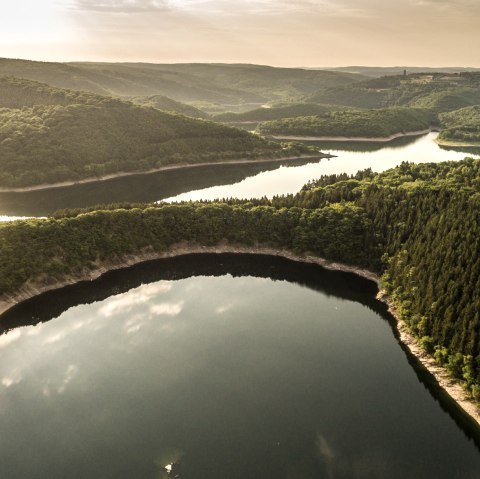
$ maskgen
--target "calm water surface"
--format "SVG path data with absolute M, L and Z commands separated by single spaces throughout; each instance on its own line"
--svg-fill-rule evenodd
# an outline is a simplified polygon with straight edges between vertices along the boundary
M 331 142 L 313 143 L 322 151 L 336 155 L 336 158 L 319 160 L 301 160 L 244 165 L 220 165 L 161 172 L 155 174 L 126 177 L 100 182 L 50 190 L 11 194 L 0 193 L 0 215 L 17 216 L 42 216 L 50 214 L 58 209 L 90 206 L 103 203 L 122 202 L 151 202 L 161 200 L 174 201 L 224 198 L 228 197 L 247 198 L 278 195 L 298 192 L 305 183 L 324 174 L 347 172 L 351 174 L 369 167 L 378 172 L 394 167 L 403 161 L 416 162 L 437 162 L 462 159 L 466 156 L 478 156 L 473 152 L 449 151 L 441 148 L 435 143 L 436 133 L 431 133 L 422 137 L 414 138 L 401 138 L 388 143 L 345 143 Z
M 315 145 L 322 151 L 337 157 L 299 166 L 283 166 L 273 171 L 260 173 L 232 185 L 222 185 L 188 192 L 165 199 L 168 201 L 180 201 L 236 197 L 237 198 L 252 198 L 266 196 L 270 198 L 276 195 L 296 193 L 310 180 L 326 174 L 346 173 L 353 174 L 360 170 L 371 168 L 376 172 L 381 172 L 394 167 L 405 161 L 413 163 L 438 162 L 453 160 L 460 160 L 467 156 L 475 157 L 479 155 L 457 151 L 442 149 L 434 142 L 439 133 L 432 133 L 416 138 L 401 138 L 386 144 L 370 143 L 309 142 L 308 144 Z
M 375 285 L 352 275 L 324 271 L 320 268 L 262 256 L 204 255 L 150 263 L 112 274 L 93 284 L 83 284 L 27 302 L 1 319 L 9 330 L 0 337 L 0 476 L 11 479 L 60 478 L 166 478 L 165 465 L 177 462 L 175 472 L 183 479 L 264 479 L 373 478 L 478 479 L 480 468 L 478 433 L 469 429 L 454 407 L 426 383 L 423 371 L 413 368 L 394 336 L 383 306 L 374 300 Z

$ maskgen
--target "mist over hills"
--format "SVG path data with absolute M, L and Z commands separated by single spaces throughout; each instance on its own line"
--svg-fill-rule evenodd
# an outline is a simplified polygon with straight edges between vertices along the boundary
M 308 95 L 322 88 L 349 84 L 365 79 L 362 75 L 338 72 L 283 68 L 243 64 L 156 64 L 134 63 L 58 63 L 8 59 L 0 59 L 0 75 L 17 77 L 44 82 L 56 87 L 80 90 L 106 95 L 127 96 L 140 96 L 163 95 L 175 100 L 189 103 L 196 102 L 218 103 L 224 105 L 235 105 L 249 103 L 259 105 L 263 103 Z

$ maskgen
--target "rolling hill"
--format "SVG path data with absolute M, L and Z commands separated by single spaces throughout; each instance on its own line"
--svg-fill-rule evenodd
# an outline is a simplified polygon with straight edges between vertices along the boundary
M 19 77 L 46 83 L 57 87 L 88 91 L 105 95 L 126 96 L 140 96 L 161 95 L 183 102 L 210 102 L 227 106 L 248 103 L 260 105 L 267 102 L 309 95 L 322 88 L 349 84 L 362 80 L 363 76 L 347 73 L 263 66 L 244 64 L 156 64 L 134 63 L 57 63 L 7 59 L 0 59 L 0 75 Z
M 476 104 L 480 104 L 480 73 L 467 73 L 445 74 L 441 73 L 427 74 L 420 74 L 389 76 L 372 79 L 351 85 L 322 89 L 307 99 L 314 103 L 323 103 L 348 106 L 358 108 L 382 108 L 398 106 L 407 106 L 425 108 L 430 108 L 437 112 L 449 111 Z
M 161 168 L 168 165 L 188 164 L 262 157 L 273 158 L 297 154 L 297 149 L 282 148 L 279 144 L 266 141 L 250 133 L 211 122 L 163 112 L 155 108 L 139 106 L 119 99 L 55 88 L 35 82 L 10 78 L 0 78 L 0 187 L 25 187 L 37 185 L 79 180 L 124 172 L 136 172 Z

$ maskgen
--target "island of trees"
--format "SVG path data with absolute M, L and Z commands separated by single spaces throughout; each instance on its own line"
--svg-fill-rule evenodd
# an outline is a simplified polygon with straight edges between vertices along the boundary
M 255 247 L 264 246 L 311 254 L 371 270 L 382 276 L 381 284 L 397 307 L 400 315 L 425 349 L 456 378 L 462 381 L 474 399 L 480 401 L 480 237 L 480 160 L 466 159 L 459 162 L 414 165 L 407 163 L 378 175 L 367 169 L 353 176 L 337 175 L 323 177 L 306 185 L 298 194 L 249 201 L 231 200 L 175 204 L 118 204 L 82 210 L 60 211 L 52 218 L 27 220 L 0 225 L 0 288 L 4 302 L 21 290 L 60 283 L 70 276 L 80 278 L 102 265 L 114 264 L 129 255 L 165 252 L 178 243 L 211 246 L 223 243 Z

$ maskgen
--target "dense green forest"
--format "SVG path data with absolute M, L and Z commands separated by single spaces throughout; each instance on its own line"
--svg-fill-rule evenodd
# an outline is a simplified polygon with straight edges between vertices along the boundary
M 252 245 L 259 243 L 301 251 L 310 250 L 319 255 L 340 261 L 372 267 L 371 258 L 379 256 L 372 251 L 376 242 L 370 237 L 373 233 L 371 222 L 362 209 L 351 205 L 335 205 L 313 210 L 297 208 L 275 208 L 271 206 L 258 206 L 248 203 L 230 205 L 223 203 L 189 203 L 177 205 L 118 205 L 101 210 L 65 212 L 45 220 L 36 219 L 0 224 L 0 255 L 1 259 L 0 292 L 13 292 L 31 278 L 57 278 L 94 267 L 97 262 L 112 260 L 143 251 L 162 251 L 177 242 L 188 241 L 204 245 L 214 245 L 222 241 Z
M 126 101 L 92 94 L 60 89 L 35 82 L 6 77 L 0 79 L 0 187 L 20 187 L 66 181 L 73 181 L 121 172 L 144 171 L 174 164 L 189 164 L 261 157 L 272 158 L 298 155 L 307 149 L 299 146 L 285 146 L 265 140 L 244 131 L 211 122 L 163 112 L 155 108 L 138 106 Z
M 309 97 L 308 102 L 342 105 L 359 108 L 380 108 L 400 106 L 410 107 L 429 108 L 437 112 L 451 111 L 468 106 L 480 104 L 480 72 L 463 72 L 456 74 L 448 74 L 440 73 L 388 76 L 376 78 L 346 86 L 341 85 L 330 88 L 324 88 Z
M 440 119 L 442 126 L 442 130 L 438 138 L 439 143 L 449 143 L 480 144 L 480 106 L 473 106 L 464 108 L 452 112 L 440 114 Z
M 328 112 L 320 115 L 291 118 L 262 123 L 257 127 L 257 131 L 264 135 L 329 137 L 334 136 L 359 137 L 387 137 L 393 134 L 424 130 L 429 128 L 436 120 L 436 116 L 429 110 L 413 108 L 389 108 L 385 109 L 363 110 L 351 110 L 336 112 Z
M 426 349 L 457 378 L 462 379 L 476 401 L 480 400 L 480 245 L 480 160 L 467 159 L 457 162 L 415 165 L 406 163 L 378 175 L 367 169 L 355 175 L 329 175 L 309 183 L 297 194 L 267 199 L 188 203 L 173 205 L 113 205 L 86 210 L 63 211 L 51 218 L 21 221 L 0 225 L 0 287 L 3 292 L 13 292 L 29 281 L 48 283 L 95 267 L 101 261 L 115 261 L 127 254 L 163 250 L 181 240 L 209 246 L 226 241 L 236 244 L 282 247 L 297 252 L 308 252 L 328 259 L 368 268 L 382 275 L 382 285 L 398 307 L 401 316 Z

